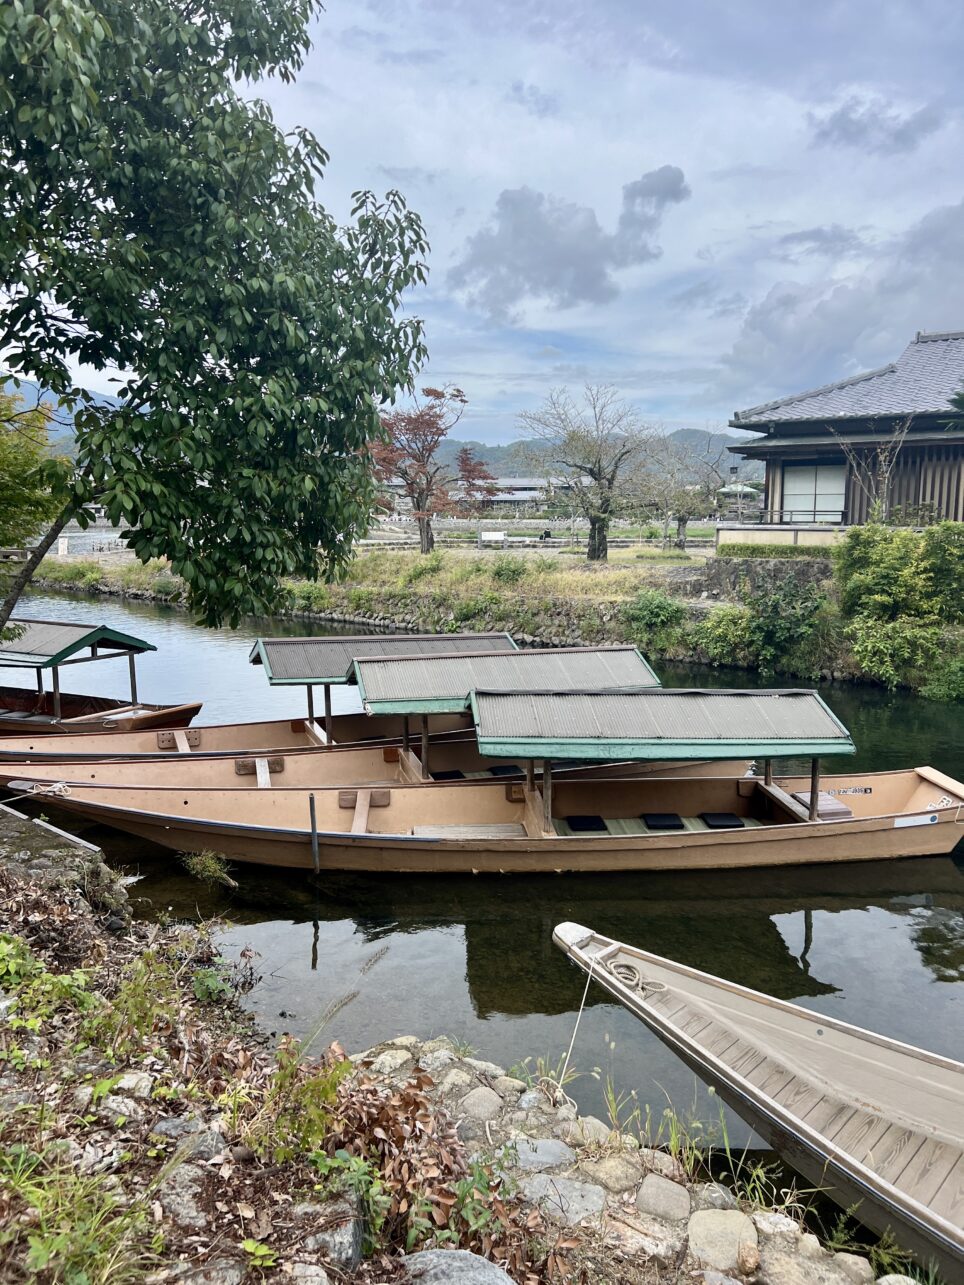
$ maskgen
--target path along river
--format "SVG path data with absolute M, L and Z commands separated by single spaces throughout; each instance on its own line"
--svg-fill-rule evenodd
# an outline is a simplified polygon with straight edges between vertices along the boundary
M 234 925 L 224 933 L 226 954 L 248 943 L 259 953 L 262 978 L 250 1002 L 268 1029 L 306 1035 L 336 1006 L 321 1035 L 356 1051 L 400 1033 L 454 1035 L 502 1066 L 536 1054 L 557 1061 L 568 1045 L 585 980 L 550 943 L 553 924 L 567 918 L 784 999 L 964 1060 L 964 856 L 769 871 L 626 876 L 454 877 L 327 875 L 317 882 L 299 872 L 270 872 L 239 865 L 237 892 L 210 891 L 185 875 L 172 855 L 104 829 L 86 833 L 141 877 L 129 888 L 140 915 L 223 916 Z M 174 608 L 36 594 L 22 603 L 21 616 L 105 622 L 154 642 L 159 650 L 138 662 L 141 698 L 172 702 L 203 697 L 202 723 L 300 715 L 305 711 L 303 689 L 272 689 L 247 659 L 254 636 L 332 632 L 307 622 L 248 620 L 236 631 L 207 631 Z M 601 1076 L 584 1075 L 569 1088 L 583 1111 L 604 1116 L 603 1088 L 607 1075 L 659 1117 L 670 1099 L 678 1112 L 713 1126 L 719 1110 L 693 1077 L 642 1025 L 594 988 L 590 990 L 572 1062 L 583 1071 L 598 1066 Z M 858 745 L 855 769 L 886 769 L 927 763 L 964 778 L 964 720 L 959 709 L 867 687 L 827 685 L 822 694 L 851 730 Z M 666 685 L 762 686 L 756 675 L 657 665 Z M 121 663 L 73 670 L 79 689 L 122 696 L 127 667 Z M 354 688 L 335 688 L 335 711 L 357 708 Z M 746 1140 L 746 1129 L 730 1118 L 731 1141 Z

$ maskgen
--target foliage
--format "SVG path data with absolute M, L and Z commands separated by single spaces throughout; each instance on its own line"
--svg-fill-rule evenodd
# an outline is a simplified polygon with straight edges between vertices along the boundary
M 496 493 L 494 476 L 469 445 L 463 445 L 456 456 L 457 477 L 459 493 L 458 508 L 461 513 L 468 514 L 479 511 L 488 506 Z
M 925 529 L 920 538 L 921 549 L 920 562 L 922 571 L 928 578 L 927 589 L 932 599 L 935 614 L 952 623 L 964 621 L 964 523 L 948 522 L 936 524 Z
M 749 615 L 746 643 L 748 651 L 763 674 L 771 674 L 782 669 L 813 676 L 820 668 L 819 657 L 807 657 L 807 645 L 819 629 L 821 617 L 827 605 L 827 597 L 811 585 L 798 586 L 789 579 L 778 580 L 770 589 L 763 589 L 746 598 Z
M 638 591 L 634 598 L 623 608 L 623 616 L 634 638 L 641 647 L 665 651 L 678 639 L 686 617 L 686 610 L 683 604 L 659 589 L 644 588 Z
M 23 398 L 0 391 L 0 546 L 21 546 L 54 517 L 60 505 L 51 491 L 47 431 L 50 410 L 44 405 L 28 407 Z
M 826 546 L 813 545 L 754 544 L 750 543 L 727 543 L 718 545 L 715 552 L 716 557 L 722 559 L 743 559 L 747 558 L 778 559 L 830 559 L 832 550 Z
M 336 574 L 344 567 L 375 499 L 366 452 L 379 431 L 378 409 L 410 383 L 425 354 L 420 321 L 397 315 L 403 291 L 424 279 L 425 231 L 396 191 L 380 202 L 369 192 L 356 193 L 350 224 L 341 230 L 313 198 L 328 157 L 306 130 L 280 131 L 267 104 L 250 96 L 244 86 L 272 76 L 292 81 L 306 54 L 315 0 L 200 0 L 186 8 L 172 0 L 134 6 L 126 0 L 59 0 L 50 4 L 6 5 L 0 49 L 0 345 L 10 370 L 52 391 L 75 416 L 77 469 L 60 491 L 59 525 L 95 498 L 129 531 L 128 542 L 141 560 L 164 555 L 187 584 L 191 604 L 209 625 L 273 606 L 283 576 Z M 112 402 L 94 399 L 75 385 L 71 372 L 79 363 L 100 373 L 123 371 Z
M 412 408 L 393 410 L 381 418 L 382 438 L 371 446 L 371 454 L 376 479 L 383 484 L 400 481 L 419 526 L 421 554 L 430 554 L 435 546 L 431 518 L 438 513 L 450 511 L 454 506 L 449 490 L 453 479 L 438 456 L 439 447 L 460 418 L 468 401 L 460 388 L 448 386 L 444 388 L 424 387 L 422 403 L 415 399 Z
M 211 885 L 220 885 L 233 889 L 237 888 L 238 884 L 229 874 L 230 865 L 223 855 L 210 851 L 202 851 L 181 854 L 180 860 L 187 872 L 201 882 Z
M 928 578 L 921 574 L 921 537 L 911 530 L 888 527 L 875 523 L 850 528 L 844 539 L 832 552 L 843 614 L 849 618 L 859 614 L 891 621 L 901 615 L 909 616 L 934 614 L 930 607 Z
M 0 985 L 6 991 L 14 990 L 42 972 L 44 967 L 21 937 L 0 932 Z
M 321 1189 L 327 1192 L 347 1191 L 359 1197 L 365 1214 L 365 1252 L 371 1254 L 379 1247 L 384 1223 L 392 1203 L 379 1174 L 377 1166 L 363 1156 L 353 1155 L 341 1147 L 331 1156 L 320 1150 L 312 1154 L 311 1159 L 321 1179 Z
M 180 1003 L 174 967 L 169 959 L 146 950 L 123 975 L 108 1004 L 96 1008 L 83 1023 L 83 1033 L 86 1040 L 120 1058 L 127 1056 L 140 1048 L 156 1029 L 171 1025 Z
M 351 1064 L 341 1056 L 328 1057 L 316 1063 L 304 1063 L 302 1045 L 286 1036 L 276 1050 L 276 1069 L 262 1107 L 246 1131 L 246 1138 L 256 1152 L 270 1155 L 275 1163 L 281 1163 L 301 1154 L 309 1153 L 321 1146 L 333 1122 L 333 1110 L 339 1084 L 351 1070 Z
M 506 554 L 496 557 L 491 569 L 491 575 L 494 580 L 504 585 L 513 585 L 524 579 L 528 571 L 528 564 L 525 558 Z
M 443 554 L 436 550 L 426 555 L 420 560 L 413 563 L 402 575 L 402 583 L 408 585 L 414 584 L 426 578 L 433 576 L 441 570 L 443 565 Z
M 211 966 L 195 971 L 192 978 L 192 990 L 195 997 L 202 1003 L 218 1003 L 229 999 L 235 994 L 226 960 L 220 959 Z
M 722 665 L 750 666 L 755 661 L 752 613 L 747 607 L 723 606 L 712 611 L 696 623 L 691 634 L 693 643 L 711 664 Z
M 882 619 L 872 614 L 860 614 L 854 618 L 847 630 L 856 660 L 865 674 L 891 689 L 916 678 L 933 663 L 940 650 L 942 631 L 937 621 L 911 616 L 899 616 L 893 619 Z
M 931 675 L 920 689 L 920 694 L 927 699 L 948 703 L 964 701 L 964 657 L 958 656 L 953 658 L 940 660 L 932 670 Z

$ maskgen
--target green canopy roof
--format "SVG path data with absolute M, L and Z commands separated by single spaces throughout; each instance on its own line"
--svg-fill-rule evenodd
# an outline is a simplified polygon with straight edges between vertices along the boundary
M 856 752 L 850 734 L 814 690 L 683 690 L 654 688 L 650 690 L 614 693 L 583 690 L 551 693 L 474 691 L 471 700 L 481 754 L 494 757 L 600 760 L 720 759 L 795 756 L 812 757 Z
M 522 689 L 532 692 L 590 688 L 596 691 L 658 687 L 659 680 L 635 646 L 624 646 L 520 650 L 506 653 L 355 658 L 354 667 L 361 698 L 368 713 L 406 715 L 460 712 L 468 707 L 473 689 L 510 690 Z
M 15 637 L 0 642 L 0 666 L 7 667 L 52 668 L 65 663 L 78 663 L 125 654 L 136 654 L 157 650 L 154 645 L 104 625 L 96 626 L 85 624 L 54 622 L 26 619 L 11 619 L 7 624 L 18 632 Z M 89 649 L 91 655 L 85 656 L 79 654 Z
M 269 683 L 275 685 L 345 684 L 356 681 L 352 665 L 355 657 L 394 655 L 516 651 L 516 645 L 508 633 L 460 633 L 462 634 L 380 635 L 285 638 L 257 638 L 249 656 L 251 664 L 263 664 Z

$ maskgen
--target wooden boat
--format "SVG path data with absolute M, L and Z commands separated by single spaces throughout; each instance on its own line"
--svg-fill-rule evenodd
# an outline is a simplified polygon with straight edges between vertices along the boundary
M 927 1262 L 935 1259 L 950 1280 L 960 1280 L 964 1249 L 964 1064 L 807 1010 L 613 940 L 574 923 L 557 925 L 552 938 L 566 954 L 638 1017 L 801 1172 L 879 1233 L 891 1228 L 899 1242 Z
M 0 730 L 5 738 L 38 736 L 57 741 L 72 734 L 104 729 L 114 733 L 153 728 L 186 728 L 201 709 L 201 702 L 167 705 L 148 704 L 138 701 L 135 668 L 135 656 L 156 649 L 152 644 L 105 626 L 22 619 L 10 620 L 13 636 L 0 642 L 0 667 L 22 670 L 31 668 L 36 674 L 36 690 L 20 687 L 0 686 Z M 60 667 L 126 657 L 129 666 L 130 700 L 125 700 L 60 691 Z M 52 675 L 52 690 L 45 690 L 44 673 Z
M 238 861 L 290 867 L 388 872 L 478 872 L 631 871 L 785 866 L 809 862 L 855 861 L 950 852 L 964 833 L 964 785 L 923 766 L 902 772 L 827 776 L 823 779 L 819 805 L 840 818 L 811 821 L 803 802 L 811 778 L 672 777 L 554 780 L 551 772 L 541 788 L 524 781 L 379 786 L 313 790 L 271 785 L 233 790 L 10 781 L 10 790 L 38 793 L 58 807 L 180 851 L 217 850 Z

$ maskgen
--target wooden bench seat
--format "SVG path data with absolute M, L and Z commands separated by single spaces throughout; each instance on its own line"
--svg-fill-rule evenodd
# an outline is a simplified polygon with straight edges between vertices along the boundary
M 487 824 L 444 824 L 415 826 L 412 830 L 413 837 L 459 839 L 490 839 L 520 837 L 526 837 L 527 831 L 522 823 L 489 823 Z

